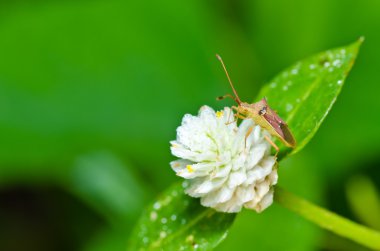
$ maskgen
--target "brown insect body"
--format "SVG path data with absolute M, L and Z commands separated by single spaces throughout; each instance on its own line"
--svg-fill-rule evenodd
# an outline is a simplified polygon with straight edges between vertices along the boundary
M 296 141 L 287 124 L 279 117 L 275 111 L 270 108 L 267 102 L 266 97 L 257 102 L 251 104 L 241 101 L 234 87 L 221 57 L 218 54 L 217 57 L 222 64 L 230 84 L 235 95 L 235 98 L 231 95 L 227 95 L 221 98 L 227 97 L 231 97 L 237 102 L 238 106 L 231 107 L 237 111 L 236 117 L 240 117 L 249 118 L 253 119 L 255 123 L 259 125 L 263 128 L 267 130 L 270 134 L 276 137 L 287 146 L 294 148 L 296 145 Z
M 236 108 L 237 112 L 247 118 L 253 119 L 255 123 L 259 125 L 263 128 L 267 130 L 270 134 L 276 137 L 283 142 L 286 146 L 295 148 L 296 142 L 293 136 L 286 123 L 279 117 L 275 111 L 270 108 L 265 97 L 263 99 L 255 103 L 250 104 L 245 102 L 241 102 Z

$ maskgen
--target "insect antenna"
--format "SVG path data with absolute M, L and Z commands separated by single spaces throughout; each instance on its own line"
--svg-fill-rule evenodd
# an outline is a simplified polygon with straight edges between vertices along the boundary
M 231 80 L 227 70 L 223 61 L 220 55 L 216 54 L 217 59 L 220 61 L 225 72 L 231 87 L 234 93 L 235 97 L 235 101 L 239 104 L 241 103 L 241 101 L 237 93 Z

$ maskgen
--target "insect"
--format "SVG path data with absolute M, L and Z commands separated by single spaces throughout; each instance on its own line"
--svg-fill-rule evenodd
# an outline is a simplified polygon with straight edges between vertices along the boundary
M 271 135 L 276 137 L 283 143 L 287 146 L 294 148 L 296 145 L 296 141 L 288 126 L 285 121 L 280 118 L 275 111 L 271 109 L 267 102 L 266 98 L 264 98 L 259 101 L 255 103 L 250 104 L 246 102 L 242 102 L 239 97 L 233 85 L 223 61 L 221 57 L 217 54 L 217 58 L 221 63 L 225 72 L 231 87 L 235 96 L 229 94 L 216 98 L 219 100 L 223 99 L 227 97 L 231 98 L 237 102 L 237 106 L 232 106 L 232 109 L 237 111 L 235 115 L 236 119 L 240 118 L 241 119 L 251 118 L 257 124 L 268 131 Z M 278 152 L 279 150 L 278 146 L 273 142 L 271 141 L 269 137 L 265 137 L 266 139 Z M 246 134 L 249 135 L 250 131 Z

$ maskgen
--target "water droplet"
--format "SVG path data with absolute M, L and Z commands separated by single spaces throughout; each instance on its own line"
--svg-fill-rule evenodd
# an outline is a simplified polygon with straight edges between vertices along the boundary
M 327 70 L 330 72 L 331 72 L 335 69 L 332 67 Z
M 143 237 L 143 239 L 142 239 L 144 244 L 147 244 L 149 242 L 149 238 L 147 237 Z
M 189 184 L 187 181 L 184 181 L 182 184 L 182 186 L 183 188 L 187 188 Z
M 301 101 L 300 98 L 297 98 L 296 101 L 298 103 L 302 102 Z
M 341 65 L 341 61 L 338 59 L 336 59 L 335 61 L 334 59 L 333 66 L 340 67 Z
M 172 214 L 170 218 L 173 222 L 174 221 L 177 219 L 177 216 L 173 214 L 173 216 Z
M 286 105 L 286 111 L 288 112 L 292 110 L 293 109 L 293 105 L 289 103 L 287 104 Z
M 161 204 L 159 202 L 155 202 L 153 206 L 153 208 L 157 210 L 161 208 Z
M 343 80 L 338 80 L 337 83 L 338 85 L 342 85 L 343 84 Z
M 192 235 L 188 235 L 186 238 L 186 242 L 189 243 L 193 243 L 194 241 L 194 236 Z
M 182 219 L 181 222 L 182 225 L 186 224 L 186 219 Z
M 277 85 L 278 84 L 274 82 L 270 84 L 270 88 L 275 88 Z
M 193 249 L 196 249 L 200 246 L 197 244 L 196 243 L 193 247 L 195 248 Z
M 151 211 L 150 217 L 151 221 L 155 221 L 157 218 L 157 214 L 154 210 L 152 213 Z
M 310 69 L 312 70 L 316 68 L 316 65 L 314 64 L 310 64 L 309 66 L 309 70 Z
M 167 223 L 167 219 L 166 218 L 162 218 L 161 221 L 162 224 L 166 224 Z
M 339 52 L 342 54 L 346 54 L 346 50 L 344 49 L 343 49 Z
M 298 73 L 299 70 L 296 68 L 297 69 L 292 69 L 291 72 L 293 75 L 299 74 Z
M 167 236 L 166 232 L 162 231 L 160 233 L 160 238 L 165 238 Z
M 324 65 L 325 69 L 326 68 L 330 66 L 330 62 L 325 62 Z
M 173 192 L 172 190 L 172 196 L 176 197 L 178 194 L 178 192 L 174 190 Z
M 282 89 L 285 91 L 289 90 L 288 89 L 288 86 L 286 84 L 285 87 L 284 85 Z

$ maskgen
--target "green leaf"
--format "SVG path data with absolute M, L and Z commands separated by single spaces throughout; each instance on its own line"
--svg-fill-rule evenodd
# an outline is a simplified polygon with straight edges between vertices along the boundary
M 297 148 L 293 150 L 293 154 L 302 149 L 313 136 L 330 110 L 340 92 L 345 79 L 356 58 L 362 39 L 350 45 L 321 53 L 299 62 L 281 73 L 262 89 L 259 97 L 266 97 L 272 108 L 278 110 L 279 115 L 287 122 L 298 142 Z M 196 247 L 202 250 L 211 250 L 226 236 L 227 230 L 234 220 L 235 215 L 218 213 L 213 210 L 202 207 L 198 200 L 191 198 L 184 194 L 182 186 L 176 185 L 165 192 L 158 201 L 151 205 L 141 218 L 130 241 L 130 250 L 192 250 Z
M 141 217 L 131 237 L 129 246 L 130 250 L 163 250 L 167 251 L 190 250 L 211 250 L 215 247 L 227 236 L 227 232 L 234 220 L 236 214 L 228 214 L 216 212 L 215 210 L 201 206 L 199 200 L 190 197 L 183 192 L 184 188 L 182 186 L 186 186 L 186 181 L 181 185 L 179 183 L 169 188 L 159 197 L 157 201 L 150 205 Z
M 296 63 L 279 74 L 263 88 L 259 94 L 259 98 L 266 97 L 272 109 L 276 109 L 278 113 L 287 123 L 297 141 L 297 145 L 294 150 L 281 146 L 285 153 L 295 153 L 301 150 L 310 140 L 316 132 L 330 110 L 342 88 L 344 82 L 358 54 L 359 48 L 363 41 L 363 37 L 358 40 L 354 43 L 347 46 L 323 52 Z

